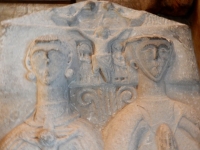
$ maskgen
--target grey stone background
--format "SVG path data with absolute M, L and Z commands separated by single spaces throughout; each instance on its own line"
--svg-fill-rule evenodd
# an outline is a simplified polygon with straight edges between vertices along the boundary
M 20 17 L 24 15 L 28 14 L 42 10 L 50 9 L 50 8 L 54 7 L 58 7 L 68 5 L 66 4 L 32 4 L 32 3 L 30 4 L 26 3 L 28 4 L 18 3 L 0 3 L 0 22 L 4 20 L 11 19 L 16 17 Z M 1 31 L 1 26 L 0 29 Z

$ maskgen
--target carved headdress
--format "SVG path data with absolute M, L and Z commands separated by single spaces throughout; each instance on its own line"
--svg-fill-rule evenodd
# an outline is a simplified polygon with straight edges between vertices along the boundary
M 174 48 L 173 44 L 171 40 L 161 36 L 157 35 L 148 35 L 144 36 L 141 36 L 132 38 L 126 41 L 126 49 L 125 51 L 127 62 L 131 66 L 137 69 L 139 67 L 143 72 L 147 76 L 151 79 L 155 81 L 159 81 L 167 68 L 173 63 L 174 59 L 172 58 L 176 55 L 174 55 Z
M 31 58 L 32 54 L 37 50 L 35 48 L 38 43 L 38 45 L 41 44 L 49 44 L 44 46 L 46 47 L 43 48 L 50 46 L 48 45 L 51 44 L 51 49 L 63 51 L 61 52 L 66 55 L 68 58 L 68 60 L 66 62 L 68 67 L 66 69 L 70 67 L 72 62 L 71 53 L 71 49 L 69 45 L 64 41 L 67 41 L 55 35 L 43 35 L 45 36 L 41 36 L 33 40 L 28 47 L 28 50 L 25 59 L 25 67 L 26 67 L 28 71 L 27 78 L 33 80 L 33 78 L 35 78 L 33 74 L 32 76 L 32 71 Z

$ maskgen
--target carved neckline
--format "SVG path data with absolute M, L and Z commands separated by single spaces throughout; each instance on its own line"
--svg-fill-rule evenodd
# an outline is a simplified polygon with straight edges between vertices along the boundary
M 172 100 L 166 96 L 149 96 L 147 97 L 138 97 L 136 101 L 145 101 L 152 102 L 161 101 L 165 101 Z
M 66 111 L 61 117 L 55 118 L 53 122 L 52 122 L 54 125 L 54 127 L 63 126 L 63 125 L 67 125 L 76 120 L 79 118 L 80 118 L 80 114 L 79 114 L 76 112 L 75 112 L 71 114 L 70 114 Z M 24 122 L 30 126 L 36 127 L 40 128 L 44 126 L 44 121 L 42 120 L 43 121 L 39 120 L 34 120 L 34 115 L 32 116 L 26 121 Z

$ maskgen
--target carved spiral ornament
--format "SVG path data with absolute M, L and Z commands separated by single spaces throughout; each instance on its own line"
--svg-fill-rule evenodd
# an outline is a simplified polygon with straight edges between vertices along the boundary
M 85 106 L 89 105 L 93 102 L 96 104 L 98 101 L 98 95 L 95 90 L 91 89 L 84 89 L 80 91 L 78 95 L 77 100 L 81 106 Z
M 135 88 L 133 87 L 121 86 L 123 87 L 120 87 L 117 93 L 117 97 L 119 97 L 121 101 L 128 104 L 129 103 L 133 102 L 136 98 L 137 96 Z

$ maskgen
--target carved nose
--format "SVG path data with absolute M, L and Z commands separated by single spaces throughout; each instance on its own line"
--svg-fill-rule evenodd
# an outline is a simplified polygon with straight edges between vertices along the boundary
M 50 61 L 49 57 L 49 54 L 47 52 L 46 55 L 46 62 L 48 65 Z
M 47 61 L 46 59 L 48 65 L 50 61 L 47 57 Z
M 153 49 L 153 57 L 155 61 L 158 57 L 158 51 L 156 47 Z

